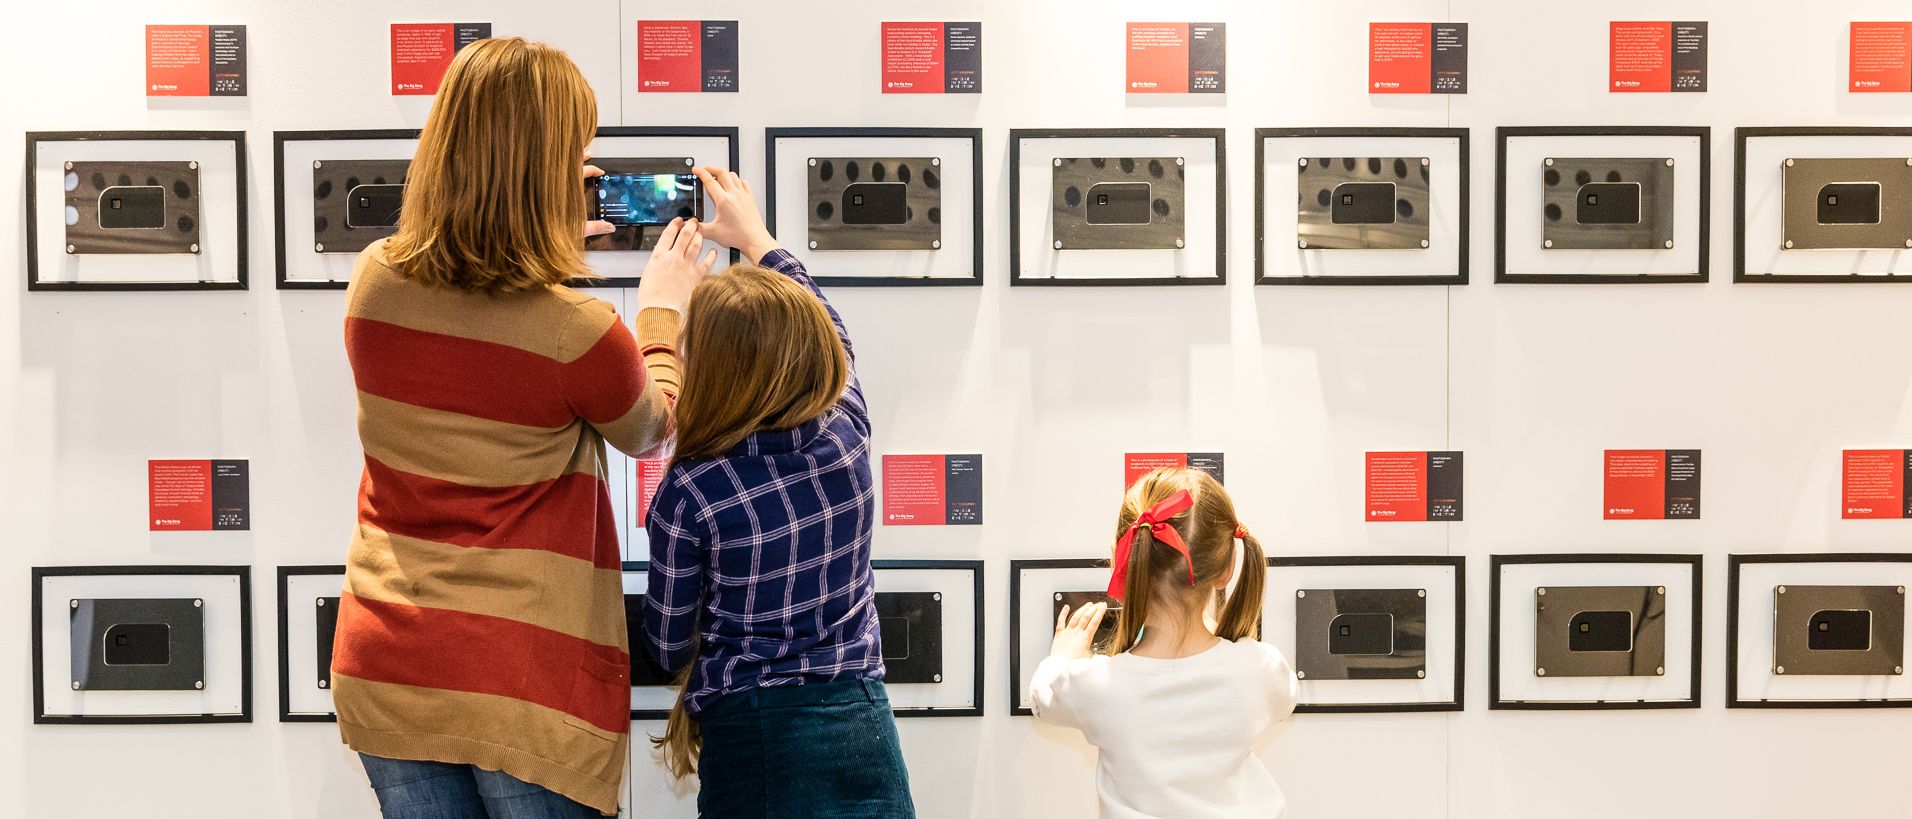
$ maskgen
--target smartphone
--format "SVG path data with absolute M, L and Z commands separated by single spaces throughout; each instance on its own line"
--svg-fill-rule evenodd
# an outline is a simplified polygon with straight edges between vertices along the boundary
M 666 173 L 662 174 L 608 174 L 586 179 L 585 183 L 592 219 L 607 221 L 618 226 L 651 226 L 667 224 L 675 218 L 702 218 L 703 194 L 700 181 L 691 173 Z

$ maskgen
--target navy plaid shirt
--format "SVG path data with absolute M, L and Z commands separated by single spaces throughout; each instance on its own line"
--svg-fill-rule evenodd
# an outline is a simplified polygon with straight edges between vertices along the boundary
M 820 417 L 791 430 L 754 432 L 725 456 L 679 463 L 664 476 L 647 519 L 650 559 L 643 631 L 648 650 L 664 668 L 674 671 L 695 660 L 687 685 L 686 709 L 693 715 L 723 695 L 753 688 L 883 676 L 871 565 L 872 531 L 876 516 L 869 450 L 870 423 L 843 320 L 791 254 L 777 249 L 760 262 L 813 291 L 824 304 L 851 359 L 851 379 L 842 400 Z M 703 641 L 692 658 L 694 629 Z

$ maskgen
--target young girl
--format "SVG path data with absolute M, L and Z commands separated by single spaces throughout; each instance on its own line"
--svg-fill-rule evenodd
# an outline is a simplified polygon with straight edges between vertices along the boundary
M 914 816 L 895 724 L 885 691 L 872 580 L 871 537 L 876 514 L 869 458 L 869 418 L 845 327 L 795 257 L 780 249 L 762 222 L 750 186 L 733 173 L 699 167 L 696 172 L 716 208 L 716 220 L 703 223 L 705 237 L 744 251 L 756 265 L 739 265 L 703 281 L 692 294 L 680 346 L 685 371 L 676 409 L 677 447 L 647 519 L 651 558 L 644 624 L 648 647 L 665 669 L 689 668 L 680 699 L 659 745 L 673 774 L 699 773 L 699 814 L 728 819 L 822 817 L 900 818 Z
M 1298 683 L 1282 652 L 1256 638 L 1266 564 L 1258 541 L 1239 524 L 1232 501 L 1217 481 L 1202 471 L 1169 467 L 1148 473 L 1127 492 L 1120 514 L 1109 595 L 1122 603 L 1109 655 L 1092 655 L 1092 640 L 1109 606 L 1099 603 L 1060 613 L 1051 655 L 1036 670 L 1032 684 L 1035 716 L 1047 722 L 1079 729 L 1100 751 L 1096 783 L 1103 816 L 1115 819 L 1154 817 L 1280 817 L 1285 806 L 1281 791 L 1254 752 L 1259 739 L 1293 711 Z

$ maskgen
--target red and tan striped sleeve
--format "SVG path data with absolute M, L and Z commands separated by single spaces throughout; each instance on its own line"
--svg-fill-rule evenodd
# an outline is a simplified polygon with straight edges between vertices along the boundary
M 681 319 L 675 310 L 650 307 L 639 312 L 634 336 L 605 301 L 594 300 L 578 305 L 578 313 L 565 329 L 561 346 L 567 350 L 582 350 L 562 367 L 561 385 L 566 401 L 576 415 L 592 425 L 612 447 L 634 457 L 653 449 L 673 435 L 672 409 L 682 380 L 675 345 Z

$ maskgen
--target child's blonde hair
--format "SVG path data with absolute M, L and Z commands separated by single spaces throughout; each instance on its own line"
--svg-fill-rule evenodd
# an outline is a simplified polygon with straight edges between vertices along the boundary
M 1218 606 L 1216 636 L 1229 641 L 1258 634 L 1266 563 L 1259 541 L 1240 525 L 1233 502 L 1218 481 L 1203 471 L 1184 468 L 1161 468 L 1144 475 L 1126 493 L 1116 528 L 1118 540 L 1134 526 L 1136 533 L 1129 551 L 1122 606 L 1117 617 L 1111 653 L 1124 652 L 1135 644 L 1154 604 L 1205 607 L 1212 599 Z M 1193 503 L 1167 520 L 1189 549 L 1188 558 L 1153 536 L 1148 525 L 1135 527 L 1137 520 L 1146 512 L 1185 490 Z M 1238 537 L 1243 543 L 1241 563 L 1231 595 L 1222 586 L 1234 562 L 1234 542 Z

